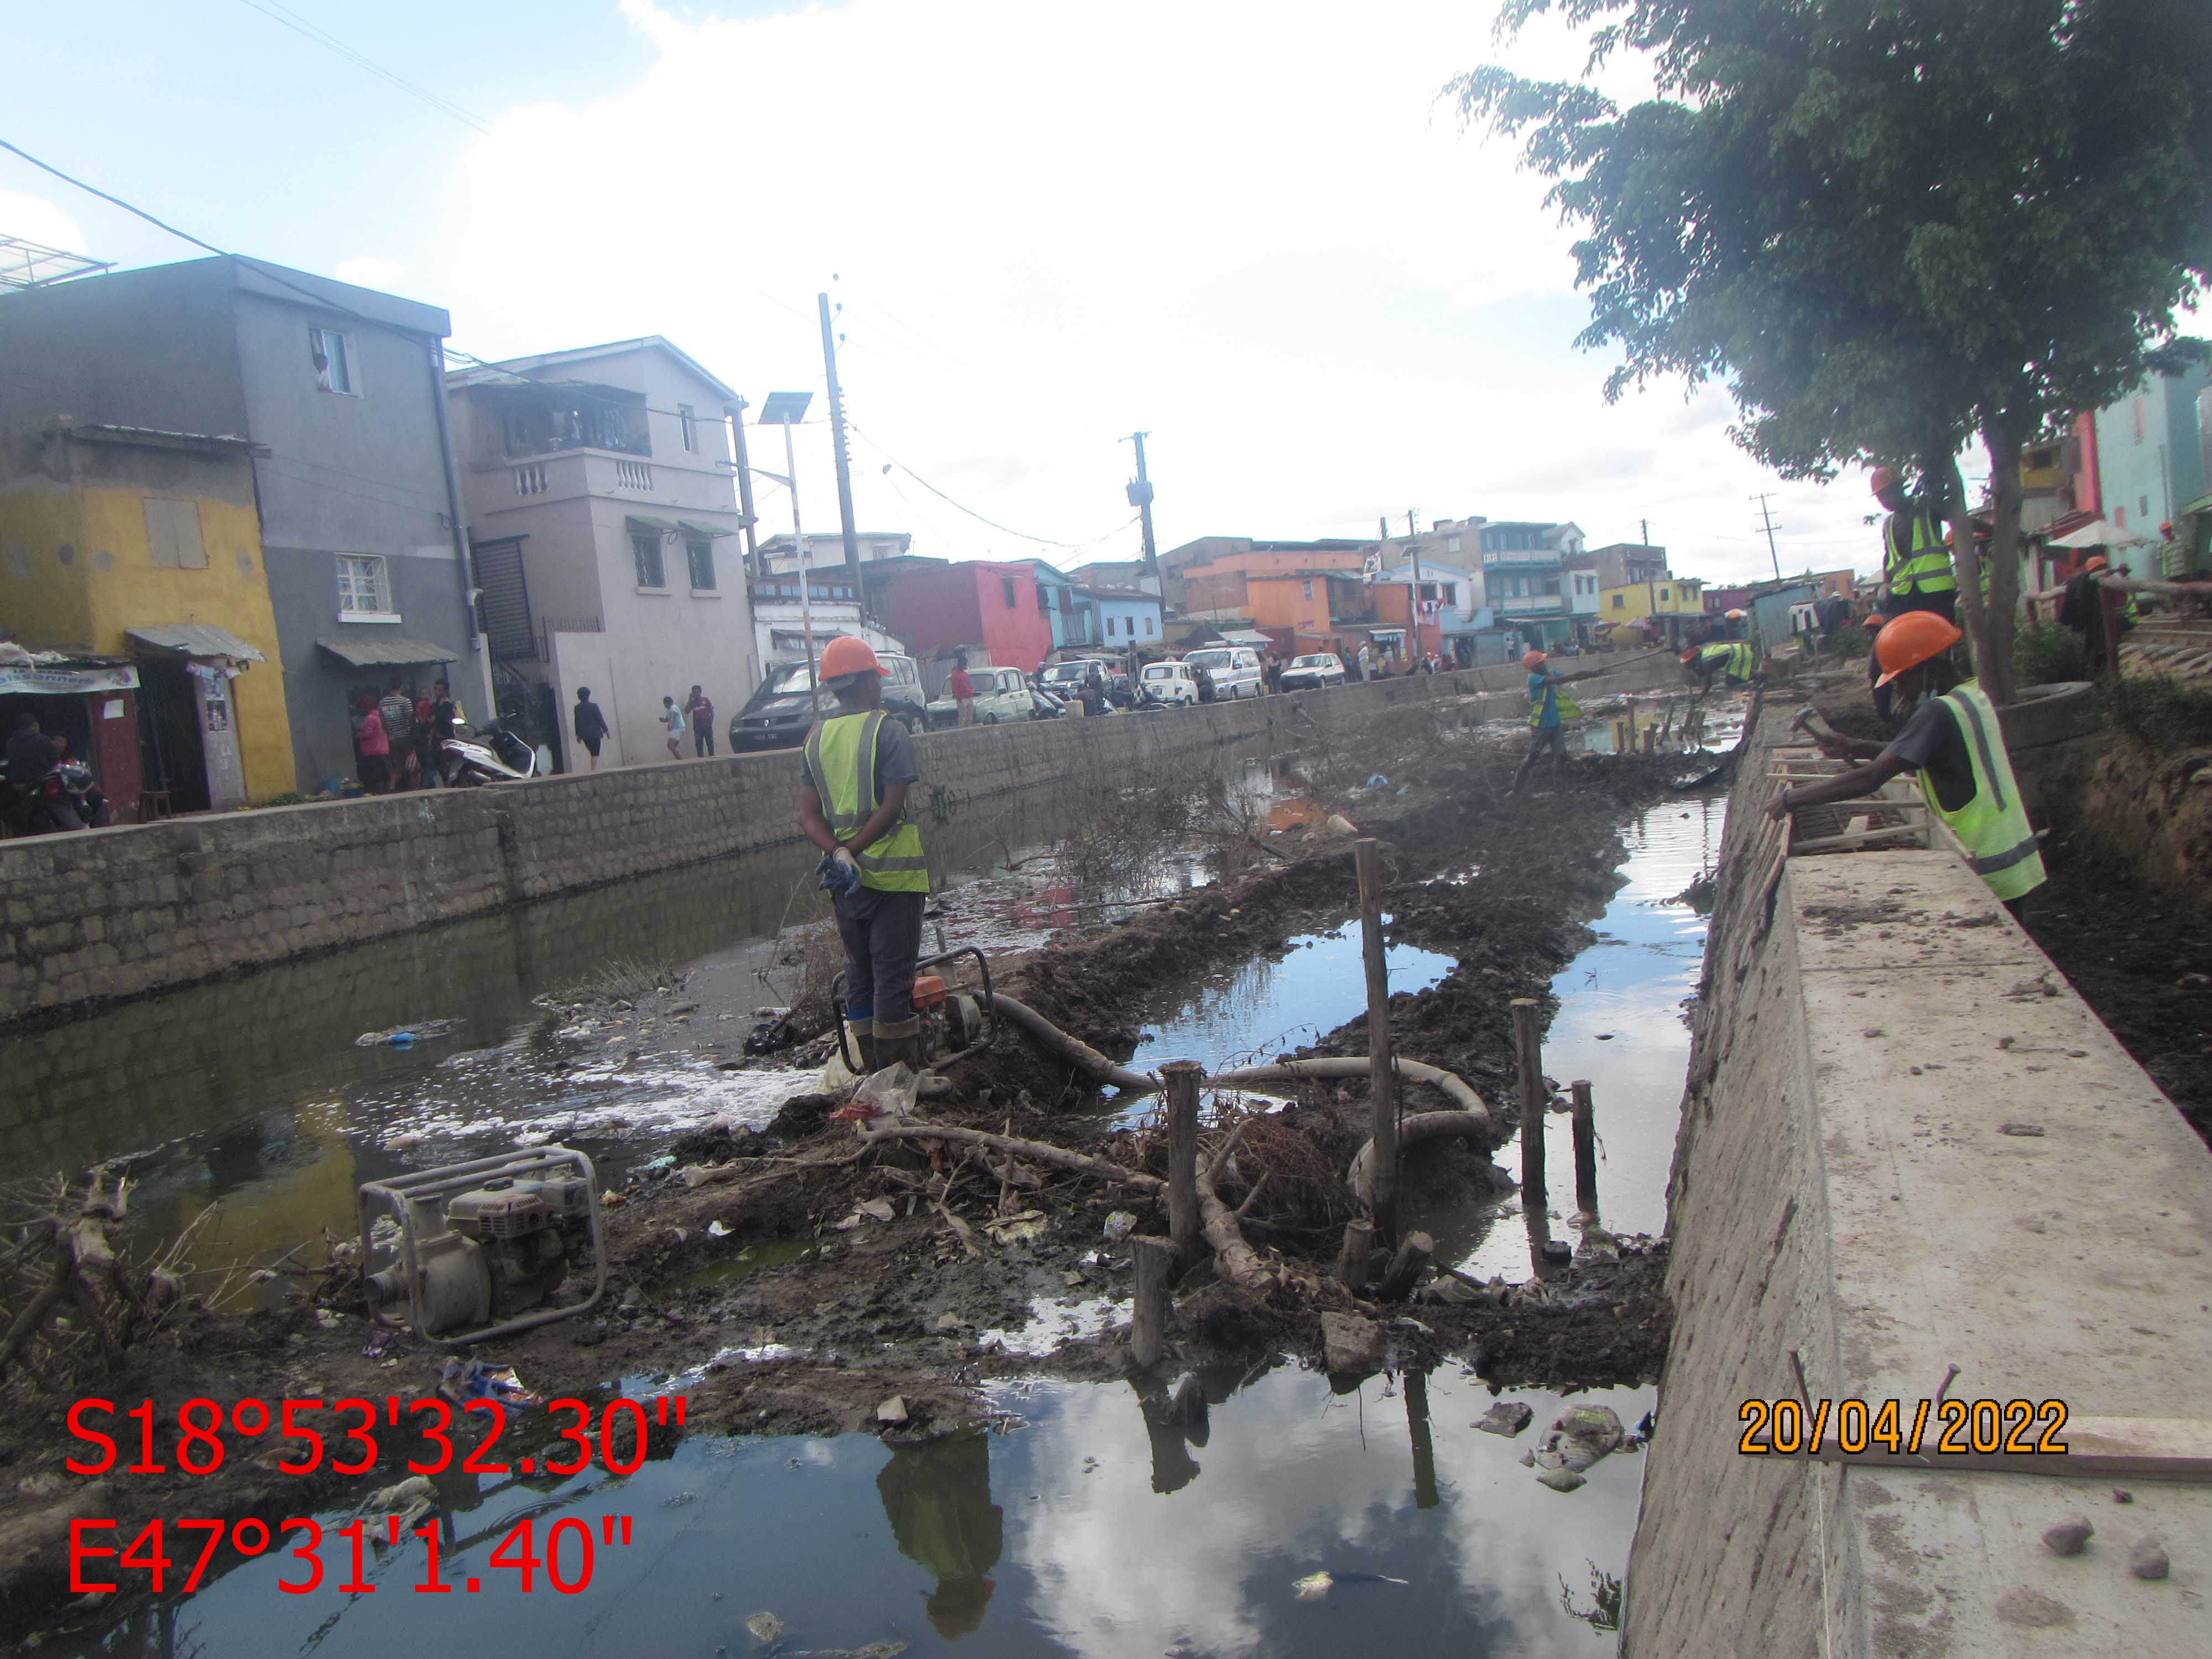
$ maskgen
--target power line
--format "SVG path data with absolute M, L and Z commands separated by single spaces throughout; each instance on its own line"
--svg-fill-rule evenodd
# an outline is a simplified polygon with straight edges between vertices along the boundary
M 1021 540 L 1072 551 L 1081 551 L 1119 532 L 1120 527 L 1091 541 L 1072 544 L 1059 539 L 1044 538 L 1012 529 L 961 503 L 890 454 L 880 443 L 858 428 L 848 417 L 847 428 L 866 441 L 893 466 L 951 507 L 991 528 Z
M 482 134 L 489 135 L 491 128 L 473 114 L 380 64 L 274 0 L 240 0 L 245 5 L 361 68 L 380 77 L 411 96 Z

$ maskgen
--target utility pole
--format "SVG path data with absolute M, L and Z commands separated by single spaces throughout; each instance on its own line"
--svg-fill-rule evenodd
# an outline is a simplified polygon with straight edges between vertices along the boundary
M 1408 534 L 1410 538 L 1419 534 L 1415 512 L 1408 508 L 1407 514 L 1408 524 Z
M 861 574 L 840 384 L 838 380 L 829 296 L 826 292 L 817 295 L 826 375 L 845 560 L 856 596 L 861 590 Z
M 1639 544 L 1646 547 L 1650 546 L 1648 518 L 1639 520 L 1641 541 Z
M 1144 444 L 1147 432 L 1137 431 L 1127 439 L 1133 444 L 1137 477 L 1127 487 L 1127 501 L 1139 509 L 1146 574 L 1152 580 L 1155 592 L 1164 594 L 1158 559 L 1152 507 L 1155 492 L 1148 477 Z
M 731 429 L 740 507 L 746 568 L 750 580 L 766 580 L 758 551 L 755 508 L 743 414 L 748 404 L 742 397 L 724 407 Z
M 1766 537 L 1769 542 L 1771 559 L 1777 581 L 1781 580 L 1774 530 L 1768 506 L 1769 495 L 1765 492 L 1753 497 L 1760 503 Z

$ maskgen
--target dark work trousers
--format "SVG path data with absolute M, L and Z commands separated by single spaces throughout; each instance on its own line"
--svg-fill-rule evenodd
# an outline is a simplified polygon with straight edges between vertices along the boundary
M 1540 758 L 1548 750 L 1553 758 L 1553 769 L 1555 777 L 1563 769 L 1566 756 L 1564 725 L 1536 727 L 1533 732 L 1528 749 L 1510 787 L 1516 789 L 1533 769 Z
M 891 1039 L 915 1035 L 920 1029 L 912 996 L 927 895 L 921 892 L 879 890 L 863 887 L 850 899 L 840 897 L 834 903 L 838 929 L 847 958 L 846 1003 L 848 1018 L 863 1031 L 872 1020 L 873 1035 Z
M 715 754 L 715 740 L 712 724 L 695 724 L 692 729 L 695 748 L 695 757 L 710 757 Z

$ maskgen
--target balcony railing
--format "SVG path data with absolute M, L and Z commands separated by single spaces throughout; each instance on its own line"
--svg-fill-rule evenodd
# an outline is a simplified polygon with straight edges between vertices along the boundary
M 1557 568 L 1562 563 L 1563 556 L 1558 549 L 1539 548 L 1514 550 L 1485 550 L 1480 556 L 1484 567 L 1506 566 L 1530 566 Z
M 618 458 L 615 462 L 616 487 L 650 492 L 653 488 L 653 471 L 649 463 Z
M 543 464 L 532 463 L 515 467 L 513 471 L 515 495 L 519 497 L 526 497 L 546 493 L 549 488 L 546 469 Z
M 1558 612 L 1565 610 L 1567 602 L 1565 597 L 1557 594 L 1494 597 L 1492 603 L 1501 614 L 1519 615 Z

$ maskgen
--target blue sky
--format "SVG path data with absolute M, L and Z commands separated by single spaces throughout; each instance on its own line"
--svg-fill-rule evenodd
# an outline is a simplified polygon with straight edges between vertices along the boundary
M 479 119 L 480 133 L 238 0 L 118 0 L 100 6 L 9 6 L 10 95 L 0 136 L 221 246 L 447 306 L 457 346 L 493 357 L 663 332 L 745 393 L 821 386 L 814 293 L 839 299 L 863 527 L 911 529 L 919 550 L 955 556 L 1129 556 L 1127 431 L 1148 428 L 1163 547 L 1199 534 L 1362 535 L 1380 515 L 1573 518 L 1597 541 L 1636 538 L 1643 518 L 1680 570 L 1725 580 L 1769 568 L 1753 493 L 1773 490 L 1784 569 L 1873 563 L 1862 487 L 1783 484 L 1729 443 L 1725 400 L 1666 386 L 1608 408 L 1598 391 L 1608 363 L 1571 347 L 1584 317 L 1562 232 L 1506 151 L 1463 134 L 1434 96 L 1452 73 L 1498 56 L 1481 5 L 1403 0 L 1373 8 L 1174 0 L 852 0 L 842 6 L 545 0 L 532 5 L 258 0 L 291 13 Z M 193 255 L 163 234 L 0 153 L 0 230 L 72 245 L 129 266 Z M 835 522 L 826 441 L 817 428 L 799 459 L 809 525 Z M 1504 51 L 1517 67 L 1571 74 L 1579 57 L 1559 37 L 1535 36 Z M 962 515 L 899 467 L 1004 526 L 1077 548 L 1039 547 Z

